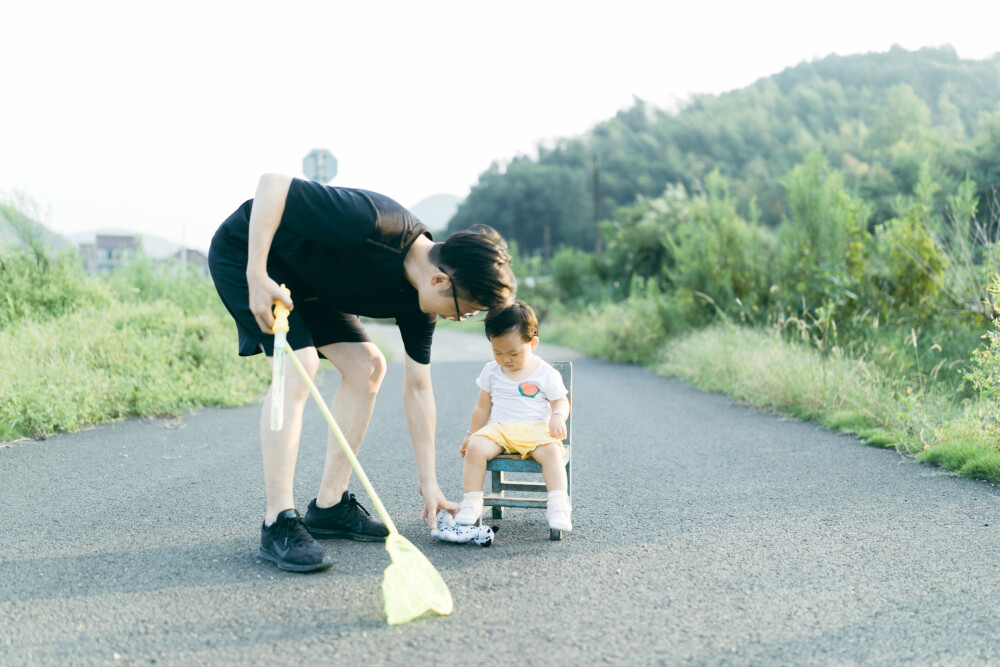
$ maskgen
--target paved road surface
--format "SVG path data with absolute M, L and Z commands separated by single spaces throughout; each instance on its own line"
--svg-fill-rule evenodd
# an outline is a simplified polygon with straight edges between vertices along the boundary
M 457 605 L 453 615 L 387 628 L 381 615 L 380 581 L 388 557 L 381 545 L 327 542 L 338 564 L 328 572 L 306 576 L 283 573 L 254 558 L 263 503 L 255 407 L 202 411 L 179 420 L 135 420 L 38 442 L 20 442 L 0 448 L 0 499 L 3 511 L 0 550 L 0 664 L 538 664 L 720 665 L 805 664 L 1000 664 L 1000 495 L 994 486 L 943 475 L 938 470 L 816 427 L 767 415 L 634 367 L 575 359 L 574 532 L 561 542 L 550 542 L 541 511 L 511 511 L 491 548 L 437 543 L 416 520 L 420 508 L 401 402 L 401 364 L 391 363 L 361 460 L 399 527 L 433 562 L 450 586 Z M 488 351 L 481 337 L 441 332 L 433 372 L 438 405 L 438 479 L 451 498 L 459 497 L 461 464 L 456 451 L 475 398 L 474 380 Z M 309 408 L 297 481 L 300 511 L 315 493 L 323 455 L 324 425 L 317 410 Z M 322 377 L 321 390 L 331 397 L 337 378 L 332 372 Z M 550 359 L 569 354 L 542 346 Z

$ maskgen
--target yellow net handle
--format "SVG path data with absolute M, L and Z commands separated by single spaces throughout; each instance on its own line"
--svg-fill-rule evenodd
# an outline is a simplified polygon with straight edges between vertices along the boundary
M 282 332 L 287 333 L 289 330 L 288 318 L 290 311 L 280 300 L 276 300 L 274 306 L 274 311 L 275 321 L 272 329 L 272 333 Z M 290 290 L 282 283 L 280 287 L 285 296 L 290 298 Z

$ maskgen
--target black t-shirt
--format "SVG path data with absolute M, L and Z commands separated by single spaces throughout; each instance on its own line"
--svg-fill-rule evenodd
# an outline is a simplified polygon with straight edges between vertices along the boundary
M 431 238 L 429 230 L 406 209 L 390 198 L 365 190 L 327 186 L 311 181 L 292 179 L 282 218 L 271 245 L 268 262 L 280 261 L 301 280 L 305 290 L 300 286 L 293 299 L 317 297 L 341 312 L 370 317 L 395 319 L 407 354 L 420 363 L 429 363 L 429 350 L 437 316 L 420 311 L 417 292 L 406 279 L 403 264 L 406 253 L 421 234 Z M 251 199 L 227 219 L 217 234 L 216 243 L 220 252 L 247 257 Z

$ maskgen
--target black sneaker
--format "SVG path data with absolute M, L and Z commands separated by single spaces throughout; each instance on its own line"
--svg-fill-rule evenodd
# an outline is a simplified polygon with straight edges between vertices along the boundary
M 368 511 L 359 504 L 354 495 L 345 491 L 340 502 L 328 508 L 318 508 L 315 499 L 310 502 L 303 523 L 310 534 L 315 538 L 326 539 L 343 538 L 364 541 L 384 541 L 388 535 L 388 530 L 382 522 L 372 519 Z
M 309 572 L 328 569 L 334 562 L 315 541 L 304 528 L 301 518 L 296 510 L 290 509 L 280 513 L 273 524 L 268 527 L 261 525 L 261 542 L 258 552 L 258 557 L 274 562 L 279 569 L 296 572 Z

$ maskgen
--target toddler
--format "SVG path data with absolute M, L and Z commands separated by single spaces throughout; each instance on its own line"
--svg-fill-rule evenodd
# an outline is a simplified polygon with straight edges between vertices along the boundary
M 529 305 L 519 300 L 510 306 L 490 313 L 485 322 L 485 332 L 492 345 L 494 361 L 488 362 L 476 381 L 481 391 L 459 453 L 465 458 L 463 474 L 464 498 L 455 519 L 458 524 L 473 525 L 479 521 L 483 508 L 483 485 L 487 462 L 502 453 L 517 454 L 524 458 L 531 457 L 540 464 L 547 491 L 547 519 L 552 530 L 572 531 L 571 514 L 562 440 L 567 436 L 566 423 L 570 408 L 566 388 L 558 371 L 533 353 L 539 342 L 537 317 Z

